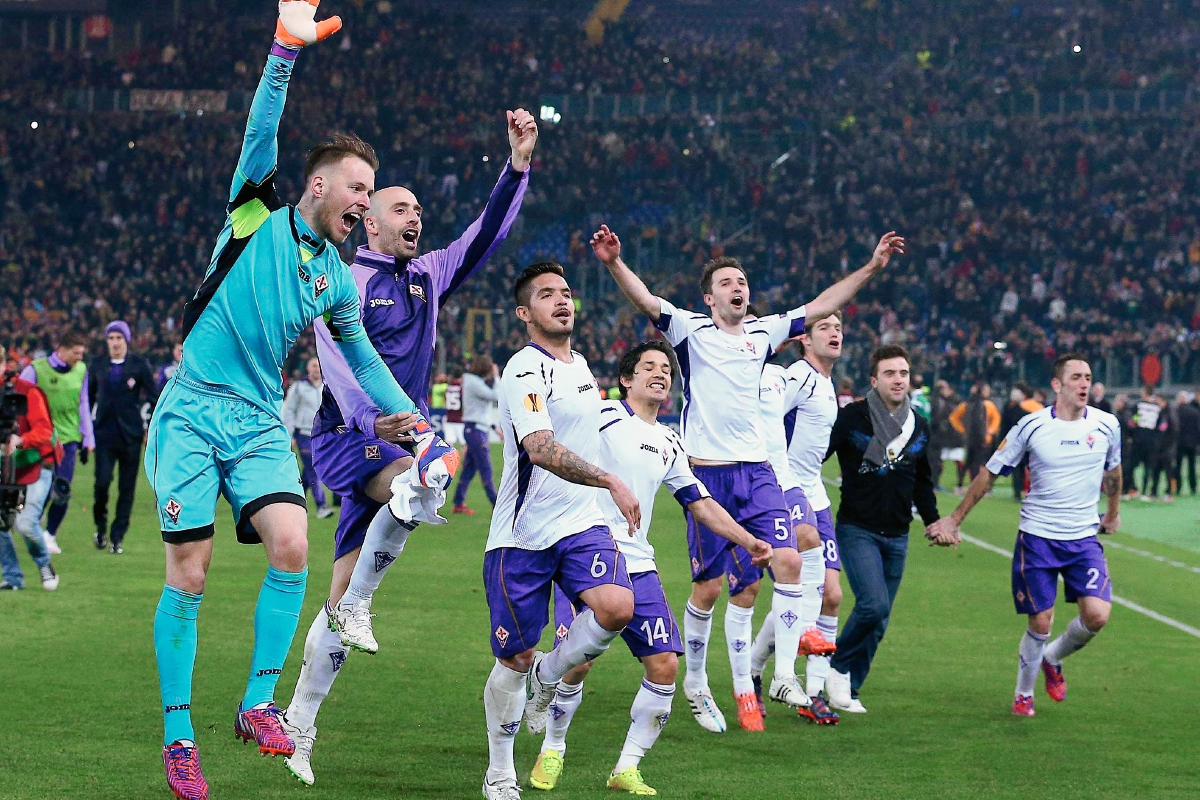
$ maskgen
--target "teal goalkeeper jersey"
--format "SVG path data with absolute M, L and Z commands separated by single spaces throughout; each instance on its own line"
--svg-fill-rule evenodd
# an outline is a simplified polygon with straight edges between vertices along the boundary
M 299 334 L 317 318 L 324 316 L 331 329 L 339 331 L 339 346 L 365 392 L 388 414 L 416 409 L 367 340 L 361 320 L 358 292 L 352 274 L 333 245 L 316 235 L 295 209 L 279 200 L 274 184 L 278 150 L 276 138 L 293 61 L 273 53 L 269 58 L 252 103 L 243 145 L 230 193 L 227 218 L 202 285 L 185 309 L 183 329 L 185 340 L 181 370 L 189 378 L 219 387 L 281 418 L 283 362 Z

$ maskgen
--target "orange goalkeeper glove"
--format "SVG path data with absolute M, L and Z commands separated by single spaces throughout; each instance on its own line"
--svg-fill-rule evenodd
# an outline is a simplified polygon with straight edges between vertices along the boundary
M 281 45 L 290 49 L 297 50 L 327 38 L 341 29 L 342 23 L 340 17 L 335 16 L 320 22 L 315 22 L 315 13 L 321 0 L 280 0 L 278 4 L 279 16 L 274 39 Z

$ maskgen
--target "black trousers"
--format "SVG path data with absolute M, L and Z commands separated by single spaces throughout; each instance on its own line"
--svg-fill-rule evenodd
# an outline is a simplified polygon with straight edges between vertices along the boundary
M 141 468 L 141 440 L 126 441 L 122 438 L 98 439 L 95 454 L 94 522 L 98 533 L 108 533 L 114 545 L 122 542 L 129 527 L 138 475 Z M 114 468 L 119 469 L 117 503 L 111 529 L 107 525 L 109 488 L 114 476 Z
M 1184 482 L 1184 466 L 1186 463 L 1188 483 L 1192 494 L 1196 495 L 1197 487 L 1196 462 L 1197 447 L 1178 446 L 1175 470 L 1175 476 L 1178 482 L 1179 490 L 1182 494 Z

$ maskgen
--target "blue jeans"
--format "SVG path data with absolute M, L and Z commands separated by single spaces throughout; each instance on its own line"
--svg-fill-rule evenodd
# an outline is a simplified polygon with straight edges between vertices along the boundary
M 837 651 L 831 662 L 832 668 L 850 675 L 852 696 L 856 697 L 869 672 L 871 663 L 888 626 L 890 615 L 905 567 L 908 545 L 908 534 L 896 537 L 882 535 L 851 524 L 839 523 L 835 528 L 841 564 L 855 597 L 855 606 L 837 639 Z
M 45 545 L 45 534 L 40 522 L 41 516 L 53 482 L 54 472 L 44 466 L 37 481 L 27 486 L 25 504 L 15 521 L 14 527 L 25 539 L 29 553 L 39 570 L 49 564 L 51 560 Z M 20 566 L 10 531 L 0 529 L 0 574 L 6 582 L 19 588 L 24 588 L 24 576 Z

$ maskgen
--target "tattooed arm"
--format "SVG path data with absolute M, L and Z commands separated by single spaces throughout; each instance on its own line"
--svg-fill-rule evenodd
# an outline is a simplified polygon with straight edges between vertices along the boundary
M 546 470 L 566 481 L 581 485 L 607 489 L 611 495 L 615 504 L 625 517 L 630 527 L 629 532 L 632 536 L 641 526 L 640 505 L 631 491 L 616 475 L 607 472 L 587 461 L 554 440 L 552 431 L 542 430 L 528 434 L 521 442 L 532 464 Z
M 1114 469 L 1105 471 L 1102 482 L 1102 490 L 1107 498 L 1107 510 L 1100 523 L 1100 533 L 1110 534 L 1115 532 L 1119 529 L 1121 520 L 1119 512 L 1120 498 L 1123 486 L 1123 478 L 1122 467 L 1119 463 Z

